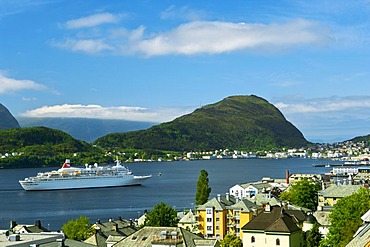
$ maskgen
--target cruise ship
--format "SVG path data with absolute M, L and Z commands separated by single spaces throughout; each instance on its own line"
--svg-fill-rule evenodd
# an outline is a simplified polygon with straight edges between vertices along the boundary
M 117 160 L 114 166 L 99 166 L 98 164 L 90 165 L 85 165 L 85 168 L 72 167 L 69 159 L 66 160 L 60 169 L 48 172 L 38 173 L 37 176 L 29 177 L 19 181 L 20 185 L 27 191 L 46 190 L 53 190 L 76 189 L 91 188 L 114 187 L 123 186 L 140 185 L 152 175 L 138 176 L 133 175 L 131 171 Z

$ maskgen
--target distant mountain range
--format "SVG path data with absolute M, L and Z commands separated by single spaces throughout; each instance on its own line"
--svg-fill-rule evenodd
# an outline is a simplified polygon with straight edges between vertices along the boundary
M 278 147 L 297 147 L 309 144 L 300 131 L 284 117 L 282 113 L 274 106 L 262 98 L 253 95 L 249 96 L 234 96 L 228 97 L 216 103 L 204 106 L 187 115 L 182 116 L 170 122 L 160 124 L 122 120 L 113 120 L 78 118 L 21 118 L 15 119 L 6 107 L 0 104 L 0 131 L 13 128 L 41 126 L 65 132 L 77 139 L 95 144 L 101 147 L 110 147 L 176 151 L 201 150 L 209 150 L 225 148 L 234 149 L 246 149 L 250 150 L 267 149 Z M 370 135 L 350 139 L 354 141 L 370 141 Z M 35 131 L 24 131 L 21 138 L 30 133 Z M 47 131 L 35 132 L 40 134 L 49 132 Z
M 170 122 L 160 124 L 145 130 L 134 131 L 122 133 L 112 133 L 98 139 L 94 144 L 103 147 L 111 147 L 145 149 L 170 150 L 176 151 L 193 150 L 210 150 L 226 148 L 233 149 L 263 150 L 280 147 L 300 147 L 308 145 L 309 143 L 295 126 L 285 119 L 282 113 L 274 106 L 267 101 L 257 96 L 252 95 L 250 96 L 232 96 L 214 104 L 207 105 L 196 110 L 192 113 L 178 118 Z
M 20 128 L 20 126 L 18 122 L 14 117 L 4 105 L 0 104 L 0 130 L 2 130 L 14 128 Z
M 69 134 L 75 138 L 81 140 L 89 142 L 93 142 L 100 137 L 104 136 L 110 133 L 121 132 L 126 132 L 130 131 L 146 129 L 154 125 L 156 123 L 122 120 L 93 119 L 85 118 L 27 118 L 23 117 L 18 119 L 19 123 L 22 128 L 27 127 L 42 126 L 55 129 L 61 130 Z

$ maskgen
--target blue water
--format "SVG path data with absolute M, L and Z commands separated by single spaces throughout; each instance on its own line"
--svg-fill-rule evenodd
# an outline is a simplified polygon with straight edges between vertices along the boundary
M 91 189 L 56 191 L 25 192 L 19 184 L 18 180 L 35 175 L 39 172 L 53 170 L 49 168 L 7 169 L 0 169 L 0 229 L 8 229 L 10 219 L 22 224 L 34 224 L 36 220 L 41 220 L 43 226 L 52 230 L 57 230 L 69 220 L 84 216 L 89 217 L 92 223 L 98 220 L 106 221 L 110 218 L 116 218 L 120 216 L 126 219 L 135 219 L 145 211 L 152 209 L 154 205 L 160 202 L 164 202 L 178 210 L 188 209 L 194 206 L 194 199 L 197 181 L 201 170 L 205 169 L 209 175 L 209 184 L 212 189 L 211 198 L 219 194 L 227 193 L 230 187 L 238 183 L 257 181 L 263 177 L 284 178 L 287 169 L 291 173 L 323 173 L 328 172 L 330 168 L 311 166 L 321 161 L 306 159 L 240 159 L 236 160 L 215 160 L 193 161 L 161 162 L 131 163 L 126 165 L 137 175 L 153 174 L 153 177 L 142 186 Z M 329 161 L 322 161 L 321 163 L 326 163 Z M 158 176 L 159 172 L 163 176 Z

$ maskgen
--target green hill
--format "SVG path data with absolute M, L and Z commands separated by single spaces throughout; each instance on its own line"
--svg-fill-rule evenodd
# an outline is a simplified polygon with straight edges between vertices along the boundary
M 109 134 L 97 140 L 95 144 L 102 147 L 113 147 L 143 149 L 150 149 L 180 151 L 198 150 L 231 149 L 253 150 L 264 149 L 279 147 L 291 147 L 306 146 L 308 142 L 299 130 L 289 122 L 285 118 L 279 110 L 267 101 L 259 97 L 253 96 L 233 96 L 226 98 L 219 102 L 202 107 L 196 110 L 192 113 L 178 118 L 170 122 L 160 124 L 152 127 L 146 130 Z
M 4 105 L 0 104 L 0 130 L 15 128 L 20 128 L 20 126 L 16 119 L 14 117 Z
M 61 131 L 44 127 L 30 127 L 28 128 L 12 129 L 0 131 L 0 154 L 6 158 L 0 159 L 0 167 L 12 168 L 17 167 L 29 167 L 52 166 L 58 165 L 63 162 L 65 158 L 70 158 L 73 162 L 81 164 L 101 161 L 98 156 L 103 156 L 102 152 L 97 152 L 98 150 L 88 143 L 81 141 L 75 139 L 66 133 Z
M 349 140 L 347 141 L 357 142 L 361 142 L 370 143 L 370 133 L 369 135 L 363 136 L 359 136 Z

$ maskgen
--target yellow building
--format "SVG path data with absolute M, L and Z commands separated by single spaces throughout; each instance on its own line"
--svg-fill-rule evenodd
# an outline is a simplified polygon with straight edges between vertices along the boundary
M 349 196 L 352 194 L 357 192 L 364 185 L 334 185 L 332 186 L 325 189 L 326 190 L 319 191 L 318 196 L 318 206 L 334 206 L 337 202 L 340 199 L 344 197 Z
M 212 238 L 223 239 L 226 234 L 233 234 L 241 238 L 241 227 L 250 221 L 252 217 L 262 211 L 262 208 L 246 199 L 240 200 L 226 193 L 226 196 L 217 195 L 217 197 L 210 200 L 206 203 L 197 207 L 197 219 L 199 232 L 208 238 Z

